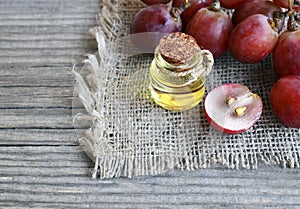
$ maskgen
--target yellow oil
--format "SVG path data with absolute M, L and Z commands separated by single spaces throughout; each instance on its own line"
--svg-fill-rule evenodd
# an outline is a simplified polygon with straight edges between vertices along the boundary
M 160 40 L 159 45 L 155 48 L 154 57 L 150 65 L 150 87 L 149 87 L 152 97 L 157 104 L 166 109 L 176 111 L 183 111 L 195 107 L 203 98 L 205 90 L 205 78 L 211 71 L 214 61 L 212 53 L 207 50 L 202 50 L 197 44 L 195 39 L 187 34 L 179 33 L 174 33 L 166 36 Z
M 154 63 L 152 63 L 150 67 L 150 90 L 152 97 L 157 104 L 166 109 L 174 111 L 183 111 L 195 107 L 203 98 L 205 91 L 204 80 L 205 79 L 201 77 L 193 80 L 189 76 L 177 77 L 176 82 L 175 82 L 167 76 L 162 76 Z

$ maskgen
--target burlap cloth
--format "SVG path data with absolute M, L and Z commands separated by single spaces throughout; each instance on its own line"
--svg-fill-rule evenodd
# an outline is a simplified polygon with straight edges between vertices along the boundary
M 299 141 L 299 129 L 288 128 L 278 121 L 271 109 L 269 98 L 269 91 L 277 79 L 273 71 L 270 57 L 259 63 L 250 65 L 240 64 L 227 54 L 216 60 L 214 67 L 206 82 L 206 93 L 218 85 L 231 82 L 247 85 L 251 91 L 260 95 L 263 101 L 264 106 L 261 119 L 249 130 L 243 134 L 233 135 L 224 135 L 211 128 L 204 117 L 202 101 L 196 108 L 182 112 L 174 112 L 165 110 L 154 103 L 148 91 L 149 79 L 149 65 L 154 56 L 138 53 L 131 45 L 129 34 L 129 25 L 135 13 L 144 5 L 138 0 L 103 0 L 102 9 L 97 19 L 99 25 L 90 30 L 98 41 L 98 52 L 94 55 L 89 55 L 83 68 L 79 71 L 74 70 L 76 81 L 75 90 L 86 111 L 77 112 L 74 116 L 75 123 L 89 120 L 91 123 L 79 141 L 83 149 L 96 164 L 92 172 L 93 178 L 130 177 L 145 175 L 157 175 L 173 169 L 191 170 L 216 166 L 220 166 L 232 169 L 256 169 L 260 161 L 270 164 L 278 164 L 284 167 L 299 167 L 300 152 Z

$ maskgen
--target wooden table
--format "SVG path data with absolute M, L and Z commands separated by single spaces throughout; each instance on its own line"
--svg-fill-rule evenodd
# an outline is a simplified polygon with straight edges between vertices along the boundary
M 96 24 L 95 17 L 100 10 L 100 0 L 0 0 L 0 142 L 0 208 L 266 208 L 300 208 L 300 169 L 283 169 L 278 166 L 268 166 L 261 163 L 258 170 L 232 170 L 216 168 L 186 172 L 176 170 L 160 176 L 129 179 L 122 178 L 105 180 L 93 179 L 89 176 L 89 170 L 94 166 L 79 146 L 72 122 L 72 105 L 74 78 L 71 71 L 73 64 L 82 62 L 85 54 L 93 53 L 97 50 L 95 40 L 87 31 Z

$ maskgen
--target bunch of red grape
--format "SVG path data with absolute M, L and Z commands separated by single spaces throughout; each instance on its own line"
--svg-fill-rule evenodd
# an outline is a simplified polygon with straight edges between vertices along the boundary
M 161 37 L 168 33 L 182 31 L 194 37 L 201 48 L 209 50 L 213 53 L 215 59 L 223 55 L 228 51 L 233 58 L 242 63 L 248 64 L 260 62 L 268 56 L 272 54 L 272 60 L 274 71 L 279 78 L 288 77 L 294 83 L 300 83 L 300 79 L 293 78 L 300 75 L 300 0 L 189 0 L 140 0 L 149 6 L 140 10 L 134 17 L 131 27 L 131 34 L 155 32 L 162 35 L 146 40 L 144 39 L 138 43 L 139 47 L 146 43 L 150 43 L 151 50 L 153 50 Z M 288 126 L 300 128 L 300 113 L 295 110 L 300 108 L 300 88 L 296 91 L 286 91 L 294 94 L 285 100 L 285 110 L 289 106 L 293 107 L 291 111 L 296 114 L 289 113 L 285 115 L 284 111 L 275 110 L 276 103 L 283 102 L 278 99 L 279 95 L 275 90 L 272 91 L 271 98 L 271 104 L 275 113 L 282 122 Z M 296 117 L 295 122 L 286 122 L 285 118 Z M 299 85 L 293 84 L 291 85 L 284 85 L 280 88 L 291 88 Z M 291 97 L 297 97 L 297 100 L 292 101 Z

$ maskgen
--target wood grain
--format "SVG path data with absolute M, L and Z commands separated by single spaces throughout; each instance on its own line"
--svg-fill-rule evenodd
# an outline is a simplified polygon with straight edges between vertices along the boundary
M 80 104 L 75 102 L 73 93 L 74 79 L 72 72 L 73 64 L 80 64 L 86 54 L 93 53 L 97 50 L 97 43 L 87 31 L 97 23 L 95 17 L 100 11 L 101 0 L 5 0 L 0 2 L 0 208 L 237 208 L 300 208 L 300 169 L 283 169 L 278 166 L 260 164 L 258 170 L 230 170 L 219 167 L 193 171 L 181 171 L 175 170 L 159 176 L 124 179 L 95 180 L 91 179 L 89 170 L 93 168 L 93 164 L 78 145 L 78 134 L 75 129 L 72 120 L 72 107 L 80 108 Z M 85 126 L 80 126 L 79 129 L 84 130 Z

